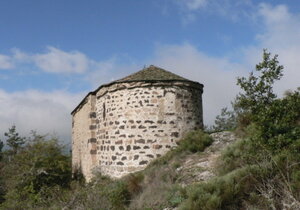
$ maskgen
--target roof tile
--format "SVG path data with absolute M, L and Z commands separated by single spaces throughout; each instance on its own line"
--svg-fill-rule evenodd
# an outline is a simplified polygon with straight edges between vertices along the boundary
M 189 81 L 189 80 L 170 72 L 164 69 L 157 67 L 153 65 L 150 65 L 150 66 L 139 71 L 123 78 L 116 81 L 117 82 L 136 81 L 146 80 L 157 81 L 176 80 Z

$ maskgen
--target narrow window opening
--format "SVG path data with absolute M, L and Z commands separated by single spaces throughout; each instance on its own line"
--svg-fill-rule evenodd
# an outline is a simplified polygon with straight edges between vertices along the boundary
M 103 120 L 105 120 L 106 114 L 106 110 L 105 103 L 103 103 Z

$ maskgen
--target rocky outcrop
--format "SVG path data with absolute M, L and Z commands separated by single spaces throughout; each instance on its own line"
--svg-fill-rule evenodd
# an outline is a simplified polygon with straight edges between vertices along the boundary
M 213 144 L 207 148 L 204 152 L 190 155 L 187 156 L 181 166 L 175 170 L 181 175 L 180 176 L 179 181 L 183 186 L 198 182 L 206 181 L 216 176 L 215 169 L 217 159 L 219 158 L 223 150 L 230 144 L 237 140 L 237 138 L 233 132 L 223 131 L 224 132 L 219 132 L 211 134 L 210 135 L 214 140 Z

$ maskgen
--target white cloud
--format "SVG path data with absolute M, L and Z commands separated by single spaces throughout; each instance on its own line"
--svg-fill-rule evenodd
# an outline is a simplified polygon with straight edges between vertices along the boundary
M 200 8 L 205 7 L 207 3 L 207 0 L 185 0 L 180 2 L 184 3 L 187 8 L 187 9 L 192 10 L 196 10 Z
M 236 83 L 236 77 L 241 76 L 247 76 L 249 71 L 254 70 L 257 63 L 261 61 L 262 49 L 266 48 L 273 54 L 279 54 L 278 61 L 285 67 L 283 78 L 273 86 L 280 97 L 287 89 L 295 89 L 300 86 L 300 59 L 298 58 L 300 53 L 300 14 L 294 14 L 289 11 L 287 6 L 283 5 L 274 6 L 267 4 L 260 4 L 257 8 L 256 13 L 252 16 L 255 16 L 260 28 L 254 38 L 257 38 L 257 44 L 245 46 L 244 48 L 239 48 L 236 52 L 231 54 L 229 60 L 225 57 L 216 57 L 208 56 L 203 52 L 189 44 L 162 46 L 157 49 L 156 55 L 152 62 L 169 70 L 204 84 L 204 93 L 203 97 L 204 111 L 204 119 L 206 124 L 212 124 L 215 117 L 219 113 L 221 108 L 229 105 L 236 95 L 240 90 Z M 237 59 L 237 57 L 241 58 L 239 64 L 230 62 Z
M 251 12 L 256 9 L 254 5 L 251 0 L 238 0 L 240 1 L 232 0 L 216 0 L 212 1 L 206 0 L 174 0 L 173 2 L 178 6 L 179 12 L 182 17 L 182 23 L 185 25 L 195 21 L 200 13 L 204 13 L 209 14 L 214 16 L 217 15 L 224 17 L 235 22 L 240 21 L 241 18 L 247 17 L 251 17 Z
M 89 58 L 83 53 L 75 50 L 67 52 L 57 48 L 50 46 L 48 46 L 45 53 L 40 53 L 32 54 L 21 50 L 17 48 L 13 48 L 11 51 L 13 56 L 0 55 L 0 68 L 12 68 L 18 65 L 26 64 L 30 64 L 35 66 L 39 69 L 45 72 L 54 73 L 84 73 L 89 71 L 93 69 L 97 63 L 97 62 Z
M 111 72 L 113 72 L 116 67 L 117 69 L 118 64 L 116 62 L 115 58 L 112 58 L 105 61 L 99 62 L 94 62 L 93 64 L 93 68 L 94 70 L 88 73 L 85 78 L 94 88 L 96 88 L 102 84 L 110 82 L 109 79 L 110 76 L 114 74 Z
M 300 86 L 300 59 L 298 58 L 300 53 L 300 14 L 293 14 L 289 12 L 287 6 L 283 5 L 272 6 L 268 4 L 260 4 L 256 16 L 261 25 L 262 30 L 258 32 L 257 36 L 258 44 L 254 46 L 249 46 L 244 49 L 244 57 L 245 63 L 252 64 L 258 63 L 261 59 L 262 49 L 266 48 L 273 54 L 279 54 L 278 61 L 285 67 L 284 72 L 284 76 L 275 86 L 275 90 L 281 95 L 286 89 L 295 89 Z
M 12 57 L 15 63 L 18 62 L 32 62 L 32 56 L 24 52 L 17 48 L 13 48 L 12 50 L 11 48 L 11 51 L 13 55 Z
M 43 54 L 37 54 L 33 56 L 33 60 L 38 67 L 47 72 L 56 73 L 82 73 L 88 70 L 89 68 L 89 64 L 90 60 L 82 53 L 77 51 L 66 52 L 56 48 L 52 47 L 48 47 L 47 50 L 49 51 Z
M 236 85 L 236 77 L 245 74 L 243 66 L 235 63 L 231 63 L 228 59 L 220 57 L 221 58 L 207 56 L 206 54 L 198 50 L 190 44 L 185 44 L 181 45 L 175 45 L 161 46 L 158 48 L 154 59 L 149 62 L 162 67 L 184 77 L 204 84 L 203 104 L 204 112 L 204 124 L 213 124 L 215 117 L 223 107 L 230 106 L 230 102 L 233 100 L 239 89 Z
M 0 135 L 3 140 L 3 133 L 6 132 L 11 125 L 15 124 L 19 132 L 24 135 L 28 135 L 31 130 L 35 130 L 40 134 L 56 134 L 64 143 L 69 144 L 71 139 L 71 117 L 70 113 L 76 105 L 80 102 L 84 95 L 85 94 L 73 94 L 63 91 L 45 92 L 34 90 L 21 91 L 10 93 L 0 89 Z
M 300 52 L 300 14 L 292 14 L 285 5 L 272 6 L 268 4 L 260 4 L 255 15 L 258 19 L 261 29 L 257 32 L 256 37 L 258 44 L 245 47 L 237 50 L 242 60 L 240 64 L 231 62 L 235 58 L 217 57 L 210 56 L 190 44 L 174 45 L 163 45 L 157 48 L 153 58 L 141 63 L 153 64 L 159 66 L 190 79 L 204 84 L 204 92 L 203 99 L 205 124 L 212 124 L 216 115 L 220 113 L 221 108 L 229 105 L 239 91 L 239 87 L 236 86 L 236 77 L 246 75 L 261 59 L 262 49 L 267 48 L 274 54 L 279 54 L 279 62 L 285 66 L 284 77 L 276 86 L 276 92 L 281 93 L 288 89 L 294 89 L 299 86 L 300 70 L 300 60 L 298 56 Z M 48 93 L 34 90 L 11 93 L 0 90 L 0 135 L 14 122 L 23 133 L 35 128 L 42 133 L 56 132 L 60 136 L 69 140 L 71 131 L 70 112 L 84 96 L 84 94 L 72 94 L 62 91 Z M 142 65 L 132 64 L 123 65 L 115 58 L 100 62 L 90 59 L 82 53 L 77 51 L 67 52 L 50 46 L 47 52 L 33 55 L 15 50 L 12 57 L 6 56 L 20 62 L 30 62 L 35 64 L 45 71 L 55 73 L 87 73 L 84 78 L 92 83 L 94 87 L 118 79 L 132 71 L 139 70 Z
M 12 61 L 11 57 L 5 55 L 1 55 L 0 53 L 0 69 L 10 69 L 14 68 L 14 65 Z
M 87 73 L 85 79 L 91 84 L 93 88 L 98 88 L 100 85 L 108 83 L 112 81 L 117 80 L 121 78 L 126 76 L 126 72 L 130 72 L 141 68 L 141 65 L 138 65 L 132 62 L 128 61 L 124 64 L 123 65 L 119 63 L 117 58 L 113 57 L 105 61 L 97 62 L 94 63 L 93 71 L 91 71 Z

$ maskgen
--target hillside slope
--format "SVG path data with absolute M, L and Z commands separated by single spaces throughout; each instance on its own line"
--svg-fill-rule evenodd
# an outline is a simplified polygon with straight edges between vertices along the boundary
M 217 175 L 216 167 L 220 156 L 223 150 L 238 139 L 233 132 L 226 131 L 210 134 L 212 140 L 211 145 L 206 147 L 202 152 L 200 151 L 192 153 L 186 149 L 180 152 L 172 151 L 161 158 L 155 161 L 147 168 L 143 171 L 139 173 L 143 177 L 143 181 L 140 184 L 141 190 L 139 194 L 133 197 L 130 203 L 129 209 L 175 209 L 186 197 L 186 189 L 191 185 L 208 181 Z M 201 138 L 195 136 L 191 138 L 193 140 Z M 133 175 L 130 177 L 138 176 L 140 175 Z
M 198 182 L 206 181 L 216 176 L 215 166 L 216 168 L 217 161 L 220 156 L 222 151 L 230 144 L 236 141 L 237 139 L 233 132 L 224 131 L 222 132 L 214 133 L 209 135 L 214 139 L 213 144 L 208 147 L 201 153 L 190 154 L 185 156 L 182 160 L 181 166 L 175 170 L 180 174 L 180 178 L 178 180 L 183 187 L 187 185 Z

